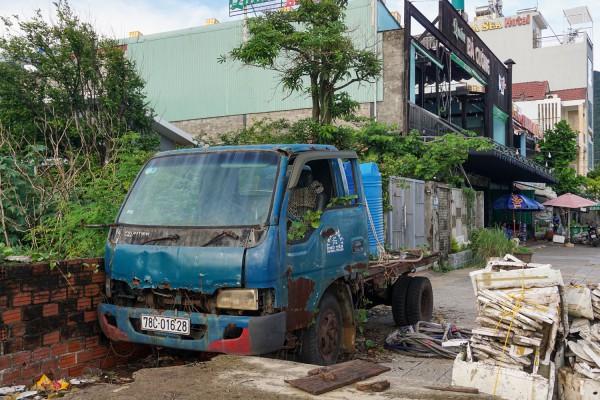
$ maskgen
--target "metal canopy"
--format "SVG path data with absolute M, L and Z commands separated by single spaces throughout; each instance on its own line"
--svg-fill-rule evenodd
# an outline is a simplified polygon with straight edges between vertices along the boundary
M 587 6 L 580 6 L 572 8 L 563 10 L 565 17 L 570 25 L 576 25 L 581 24 L 592 23 L 593 21 Z

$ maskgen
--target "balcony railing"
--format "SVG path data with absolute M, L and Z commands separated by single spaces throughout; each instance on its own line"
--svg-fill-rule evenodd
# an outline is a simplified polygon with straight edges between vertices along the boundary
M 408 127 L 409 131 L 414 129 L 420 132 L 422 136 L 429 137 L 437 137 L 442 136 L 448 133 L 453 133 L 462 134 L 461 128 L 442 119 L 436 115 L 426 110 L 411 103 L 409 103 L 409 116 Z

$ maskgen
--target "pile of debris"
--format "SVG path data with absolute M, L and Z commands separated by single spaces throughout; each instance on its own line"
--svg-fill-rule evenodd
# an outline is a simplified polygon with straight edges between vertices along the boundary
M 561 319 L 560 313 L 562 277 L 560 271 L 552 269 L 552 265 L 524 264 L 508 255 L 504 261 L 491 261 L 486 269 L 471 273 L 472 283 L 477 296 L 478 319 L 476 320 L 479 326 L 472 331 L 473 335 L 470 343 L 473 350 L 473 360 L 536 374 L 540 365 L 549 365 L 554 348 Z
M 589 284 L 586 286 L 571 286 L 566 288 L 567 296 L 569 317 L 573 317 L 570 327 L 568 339 L 568 352 L 565 354 L 569 364 L 572 368 L 574 373 L 578 374 L 583 377 L 595 380 L 600 380 L 600 285 L 596 284 Z
M 564 334 L 565 315 L 561 312 L 564 297 L 561 272 L 548 264 L 525 263 L 510 255 L 506 255 L 502 260 L 490 261 L 483 270 L 474 271 L 470 275 L 477 299 L 477 327 L 472 330 L 472 337 L 465 352 L 457 357 L 454 363 L 452 385 L 474 387 L 485 393 L 494 394 L 504 398 L 541 399 L 553 391 L 555 376 L 554 355 L 558 336 Z

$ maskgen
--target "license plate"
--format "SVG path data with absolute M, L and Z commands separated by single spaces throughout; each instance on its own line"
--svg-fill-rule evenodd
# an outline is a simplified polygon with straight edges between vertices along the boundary
M 144 330 L 156 331 L 172 333 L 184 335 L 190 335 L 190 322 L 189 318 L 170 317 L 154 315 L 141 315 L 141 329 Z

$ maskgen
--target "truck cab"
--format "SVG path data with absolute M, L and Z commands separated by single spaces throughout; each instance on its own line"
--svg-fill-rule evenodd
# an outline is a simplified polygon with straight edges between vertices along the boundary
M 98 306 L 100 326 L 109 339 L 187 350 L 243 354 L 260 354 L 298 346 L 300 359 L 309 363 L 324 365 L 336 363 L 341 346 L 352 347 L 354 338 L 353 284 L 369 265 L 369 253 L 367 213 L 357 157 L 354 152 L 340 151 L 330 145 L 283 145 L 229 146 L 171 151 L 157 154 L 143 167 L 126 198 L 108 235 L 105 258 L 107 301 Z M 350 196 L 347 178 L 352 180 L 355 196 Z M 344 161 L 350 165 L 348 178 L 344 170 Z

